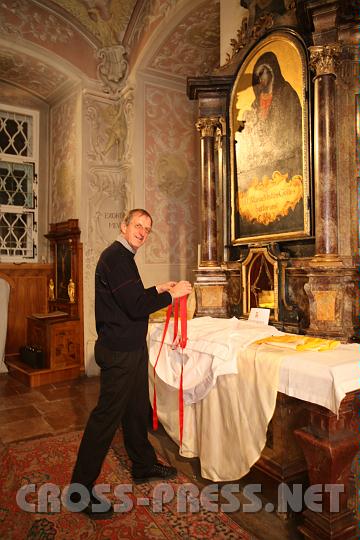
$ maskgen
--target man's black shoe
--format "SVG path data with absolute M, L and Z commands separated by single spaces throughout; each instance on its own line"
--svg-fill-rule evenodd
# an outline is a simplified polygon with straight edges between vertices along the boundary
M 82 512 L 87 515 L 90 519 L 97 520 L 101 520 L 110 519 L 113 515 L 114 511 L 113 506 L 109 501 L 105 500 L 100 497 L 96 495 L 90 494 L 90 501 L 88 505 Z
M 102 498 L 97 495 L 94 495 L 91 491 L 89 488 L 90 498 L 89 504 L 80 511 L 85 514 L 90 518 L 96 520 L 101 520 L 110 519 L 113 515 L 114 511 L 113 506 L 109 501 Z M 72 492 L 69 498 L 69 502 L 75 504 L 79 504 L 81 501 L 81 494 L 77 492 Z
M 139 474 L 133 474 L 133 480 L 135 484 L 139 484 L 156 480 L 163 480 L 165 481 L 175 477 L 178 471 L 173 467 L 164 465 L 158 462 L 149 469 L 143 473 Z

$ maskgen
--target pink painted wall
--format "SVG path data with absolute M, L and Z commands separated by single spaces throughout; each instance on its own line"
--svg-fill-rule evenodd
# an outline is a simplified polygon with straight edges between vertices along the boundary
M 198 240 L 199 202 L 197 134 L 194 126 L 195 120 L 194 105 L 183 92 L 147 84 L 145 90 L 144 146 L 145 150 L 145 203 L 154 220 L 153 233 L 145 247 L 146 253 L 145 259 L 147 264 L 158 263 L 194 265 L 196 261 L 196 248 Z

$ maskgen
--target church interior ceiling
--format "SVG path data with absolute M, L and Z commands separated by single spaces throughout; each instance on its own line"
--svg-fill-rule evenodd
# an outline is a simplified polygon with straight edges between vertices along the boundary
M 58 0 L 54 0 L 46 3 L 51 4 L 55 4 L 60 10 L 60 14 L 63 10 L 67 17 L 73 19 L 74 24 L 82 26 L 91 35 L 104 46 L 109 46 L 121 42 L 135 6 L 136 0 Z
M 161 21 L 169 10 L 178 8 L 179 0 L 155 0 L 151 2 L 144 0 L 29 0 L 3 0 L 0 5 L 0 80 L 12 86 L 26 91 L 50 104 L 63 89 L 84 76 L 93 81 L 98 80 L 99 58 L 102 51 L 123 47 L 129 65 L 138 52 L 138 47 L 143 45 L 143 35 Z M 219 46 L 219 0 L 196 2 L 179 23 L 177 27 L 164 38 L 149 63 L 150 70 L 182 79 L 211 71 L 218 64 Z

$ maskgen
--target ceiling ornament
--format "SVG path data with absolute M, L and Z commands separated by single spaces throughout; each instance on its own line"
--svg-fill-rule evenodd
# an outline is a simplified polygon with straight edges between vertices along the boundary
M 218 2 L 215 1 L 211 3 L 202 4 L 184 17 L 173 30 L 171 34 L 164 40 L 160 47 L 154 54 L 152 59 L 149 64 L 149 67 L 157 71 L 185 78 L 189 75 L 194 76 L 202 75 L 211 72 L 214 68 L 218 66 L 219 58 L 219 45 L 220 41 L 219 26 L 220 11 Z
M 4 35 L 13 35 L 25 39 L 34 38 L 44 43 L 48 42 L 53 43 L 67 43 L 73 38 L 74 33 L 68 23 L 60 20 L 52 14 L 49 14 L 42 10 L 33 11 L 32 4 L 19 0 L 2 0 L 0 7 L 0 33 Z
M 166 15 L 175 7 L 179 0 L 146 0 L 142 3 L 140 12 L 133 27 L 132 27 L 127 40 L 127 45 L 129 50 L 133 50 L 138 42 L 140 42 L 142 37 L 152 25 L 153 27 L 161 22 Z
M 0 49 L 0 72 L 3 80 L 10 81 L 17 86 L 28 90 L 34 94 L 44 99 L 50 98 L 53 93 L 67 81 L 66 76 L 54 68 L 43 62 L 19 52 L 16 52 L 9 49 Z
M 104 92 L 116 96 L 124 86 L 128 70 L 128 61 L 125 47 L 122 45 L 116 45 L 109 47 L 105 47 L 98 50 L 97 57 L 101 60 L 97 67 L 98 78 L 102 81 Z
M 54 2 L 73 19 L 76 27 L 79 27 L 79 23 L 91 40 L 99 46 L 109 46 L 121 42 L 137 0 L 51 0 Z

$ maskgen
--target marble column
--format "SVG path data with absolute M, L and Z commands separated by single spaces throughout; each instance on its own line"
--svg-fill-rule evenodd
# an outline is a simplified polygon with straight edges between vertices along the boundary
M 310 263 L 309 278 L 304 288 L 309 300 L 310 312 L 310 324 L 305 333 L 312 335 L 319 335 L 332 339 L 339 339 L 346 342 L 354 338 L 355 332 L 355 321 L 353 305 L 354 290 L 357 279 L 355 269 L 346 267 L 344 260 L 339 256 L 338 235 L 339 230 L 337 190 L 341 188 L 341 184 L 337 185 L 337 166 L 336 157 L 337 153 L 336 114 L 336 80 L 335 69 L 340 52 L 340 44 L 310 46 L 310 65 L 315 70 L 314 89 L 314 170 L 315 192 L 315 226 L 316 252 Z
M 220 124 L 220 117 L 203 117 L 195 124 L 201 135 L 201 242 L 200 267 L 219 267 L 218 257 L 217 234 L 216 201 L 216 185 L 214 155 L 215 155 L 215 135 L 216 129 Z
M 215 158 L 218 151 L 217 145 L 223 120 L 221 116 L 212 115 L 210 116 L 200 116 L 196 126 L 201 136 L 201 233 L 200 256 L 198 267 L 195 271 L 196 280 L 194 285 L 197 303 L 195 316 L 205 316 L 226 317 L 228 313 L 227 276 L 221 266 L 223 258 L 220 252 L 217 216 L 218 212 L 217 203 L 218 190 L 216 184 L 218 180 L 219 166 Z
M 315 191 L 315 202 L 316 254 L 312 261 L 314 266 L 342 266 L 342 261 L 338 254 L 338 239 L 337 235 L 338 225 L 337 202 L 336 126 L 336 115 L 335 86 L 336 82 L 335 67 L 336 60 L 339 53 L 339 44 L 310 47 L 310 66 L 316 73 L 314 80 L 314 169 Z

